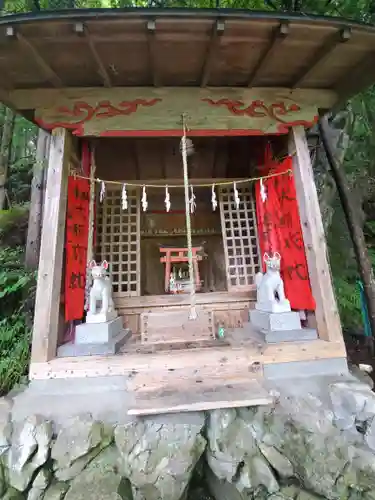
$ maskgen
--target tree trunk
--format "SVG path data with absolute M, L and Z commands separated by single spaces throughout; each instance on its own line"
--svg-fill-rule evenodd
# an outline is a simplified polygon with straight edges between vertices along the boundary
M 15 114 L 11 109 L 7 108 L 5 116 L 4 123 L 2 131 L 2 135 L 0 149 L 0 210 L 4 210 L 7 192 L 6 189 L 6 185 L 8 177 L 8 173 L 10 154 L 9 155 L 11 145 L 14 126 L 15 118 Z
M 50 134 L 41 129 L 39 131 L 37 144 L 36 159 L 33 170 L 33 177 L 31 187 L 31 193 L 29 219 L 28 228 L 26 248 L 25 263 L 26 267 L 30 269 L 38 269 L 41 238 L 44 190 L 46 174 L 47 158 L 49 151 Z
M 343 209 L 347 223 L 355 254 L 359 271 L 364 287 L 364 292 L 367 304 L 369 319 L 373 337 L 375 337 L 375 282 L 373 270 L 367 249 L 359 213 L 352 198 L 349 184 L 344 171 L 340 167 L 333 154 L 331 145 L 328 136 L 328 121 L 326 116 L 319 120 L 319 129 L 329 165 L 330 165 L 332 176 L 336 184 L 337 190 Z

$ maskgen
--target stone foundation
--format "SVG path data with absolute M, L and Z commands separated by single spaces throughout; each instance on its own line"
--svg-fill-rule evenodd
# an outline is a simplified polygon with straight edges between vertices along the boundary
M 89 414 L 72 415 L 58 426 L 42 415 L 30 415 L 27 419 L 19 420 L 11 400 L 0 399 L 0 499 L 56 500 L 241 500 L 250 498 L 276 500 L 312 500 L 317 498 L 359 500 L 375 500 L 375 396 L 366 384 L 353 377 L 317 377 L 298 381 L 285 379 L 271 388 L 277 400 L 272 406 L 221 410 L 137 419 L 116 423 L 95 419 Z M 205 485 L 196 486 L 198 475 Z

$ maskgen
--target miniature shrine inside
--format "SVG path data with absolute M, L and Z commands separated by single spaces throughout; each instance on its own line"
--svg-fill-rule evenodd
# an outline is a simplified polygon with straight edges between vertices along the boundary
M 319 116 L 375 80 L 372 47 L 374 28 L 325 18 L 313 20 L 304 17 L 236 12 L 143 9 L 94 12 L 88 11 L 31 17 L 11 16 L 1 19 L 2 49 L 0 68 L 9 80 L 0 92 L 2 100 L 41 126 L 39 154 L 48 167 L 33 336 L 30 379 L 126 376 L 128 389 L 134 396 L 134 407 L 128 410 L 136 414 L 191 410 L 267 403 L 271 398 L 261 383 L 265 379 L 302 375 L 305 370 L 312 374 L 346 372 L 346 355 L 328 263 L 324 233 L 305 130 L 315 124 Z M 101 324 L 88 321 L 87 299 L 94 288 L 99 295 L 111 292 L 119 318 L 113 320 L 126 334 L 113 352 L 89 349 Z M 262 278 L 276 301 L 283 288 L 288 303 L 282 313 L 293 319 L 288 330 L 272 307 L 275 335 L 266 337 L 250 323 Z M 93 258 L 99 266 L 93 287 L 89 271 Z M 100 268 L 101 261 L 108 261 L 111 286 L 106 279 L 106 263 Z M 257 272 L 267 270 L 269 285 Z

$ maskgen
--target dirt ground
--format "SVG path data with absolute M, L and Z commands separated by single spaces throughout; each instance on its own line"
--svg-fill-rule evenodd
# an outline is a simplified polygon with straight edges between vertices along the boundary
M 371 351 L 371 341 L 367 340 L 363 335 L 350 334 L 344 333 L 344 337 L 348 356 L 348 361 L 352 364 L 356 365 L 363 364 L 371 365 L 374 369 L 370 375 L 375 384 L 375 355 Z

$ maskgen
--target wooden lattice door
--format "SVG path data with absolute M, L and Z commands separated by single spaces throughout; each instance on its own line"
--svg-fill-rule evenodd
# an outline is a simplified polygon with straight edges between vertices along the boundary
M 102 259 L 106 259 L 110 264 L 110 268 L 114 294 L 126 296 L 140 296 L 140 202 L 138 190 L 127 190 L 128 204 L 128 209 L 122 210 L 121 193 L 121 187 L 108 186 L 102 203 L 97 202 L 96 254 Z
M 221 188 L 219 194 L 221 221 L 225 258 L 228 291 L 236 289 L 251 289 L 255 283 L 255 275 L 259 270 L 259 253 L 258 238 L 254 197 L 250 186 L 237 187 L 239 195 L 240 201 L 238 208 L 234 199 L 234 191 L 233 187 L 227 187 Z

